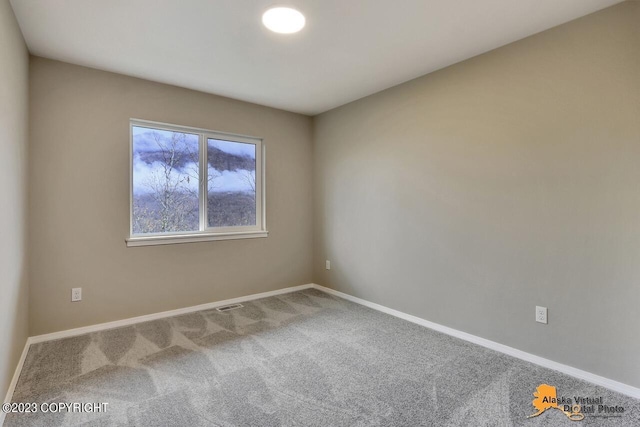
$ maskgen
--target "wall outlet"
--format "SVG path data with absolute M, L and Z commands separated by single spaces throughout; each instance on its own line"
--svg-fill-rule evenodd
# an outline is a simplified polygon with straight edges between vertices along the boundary
M 71 297 L 71 301 L 73 302 L 77 302 L 82 300 L 82 288 L 72 288 Z
M 541 323 L 546 324 L 548 323 L 547 318 L 547 308 L 545 307 L 536 306 L 536 314 L 535 321 Z
M 328 260 L 325 261 L 325 266 L 326 270 L 330 270 L 331 268 L 330 261 Z

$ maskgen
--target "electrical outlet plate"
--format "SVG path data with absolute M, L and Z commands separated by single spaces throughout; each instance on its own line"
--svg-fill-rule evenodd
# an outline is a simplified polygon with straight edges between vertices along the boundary
M 330 262 L 329 260 L 326 260 L 325 264 L 326 270 L 330 270 L 331 269 Z
M 82 300 L 82 288 L 72 288 L 71 299 L 72 302 L 77 302 Z
M 547 308 L 545 307 L 536 306 L 536 322 L 546 324 L 548 323 L 547 318 Z

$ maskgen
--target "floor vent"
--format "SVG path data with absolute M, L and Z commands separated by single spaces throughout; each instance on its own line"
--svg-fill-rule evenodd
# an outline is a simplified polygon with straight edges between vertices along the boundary
M 231 304 L 233 305 L 229 305 L 217 308 L 216 310 L 220 312 L 225 312 L 243 307 L 243 305 L 239 304 Z

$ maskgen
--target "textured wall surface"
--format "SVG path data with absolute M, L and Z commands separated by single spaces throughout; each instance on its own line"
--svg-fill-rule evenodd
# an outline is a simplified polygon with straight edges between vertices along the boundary
M 27 231 L 26 210 L 27 200 L 28 94 L 28 70 L 29 62 L 27 50 L 8 0 L 0 0 L 0 194 L 2 198 L 0 205 L 0 399 L 3 399 L 28 336 L 28 292 L 26 255 Z
M 640 387 L 640 324 L 638 313 L 640 294 L 640 2 L 626 2 L 317 116 L 314 129 L 315 279 L 321 284 L 454 328 L 626 383 Z M 549 307 L 549 325 L 534 323 L 534 306 Z M 324 259 L 332 260 L 332 270 L 324 270 Z
M 40 58 L 31 57 L 31 133 L 30 178 L 31 274 L 30 279 L 31 335 L 39 334 L 183 307 L 307 283 L 312 280 L 311 118 L 304 116 L 165 85 Z M 268 238 L 126 248 L 125 242 L 129 229 L 129 118 L 136 118 L 261 137 L 266 147 L 266 205 Z M 74 287 L 83 287 L 83 302 L 70 303 L 70 290 Z

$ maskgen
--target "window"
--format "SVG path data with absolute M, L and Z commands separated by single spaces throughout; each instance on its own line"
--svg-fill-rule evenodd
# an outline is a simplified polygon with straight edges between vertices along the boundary
M 130 236 L 127 240 L 127 246 L 134 246 L 242 238 L 266 237 L 264 214 L 263 168 L 262 140 L 256 138 L 132 119 L 130 123 L 131 151 L 131 191 Z

